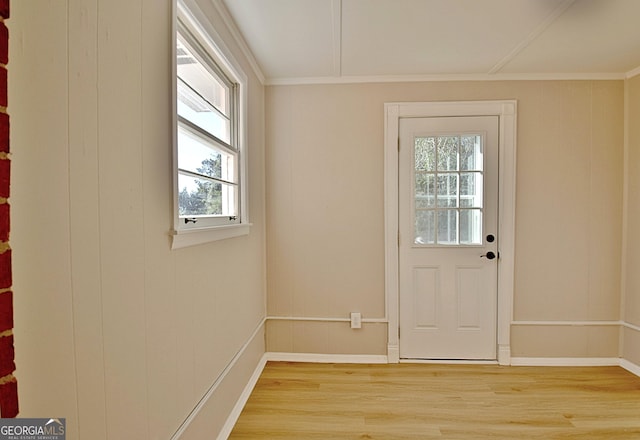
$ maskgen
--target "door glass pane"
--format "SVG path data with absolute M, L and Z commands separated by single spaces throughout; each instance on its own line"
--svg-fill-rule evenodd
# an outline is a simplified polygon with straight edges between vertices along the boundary
M 483 177 L 481 173 L 477 172 L 471 173 L 460 173 L 460 207 L 467 207 L 482 208 L 483 199 L 482 196 L 482 187 Z
M 483 174 L 483 157 L 482 148 L 483 136 L 479 134 L 461 134 L 456 135 L 415 137 L 414 145 L 414 167 L 415 191 L 414 195 L 415 223 L 414 244 L 459 245 L 473 245 L 482 244 Z
M 414 244 L 435 244 L 435 211 L 431 210 L 417 210 L 415 218 L 415 231 Z
M 457 170 L 458 166 L 458 136 L 441 136 L 437 138 L 437 167 L 438 171 L 442 171 Z
M 430 173 L 421 173 L 417 172 L 415 176 L 415 208 L 417 209 L 430 208 L 435 206 L 435 175 Z
M 435 171 L 436 143 L 436 139 L 433 137 L 419 137 L 415 139 L 415 171 Z
M 468 210 L 461 210 L 459 215 L 460 221 L 460 244 L 482 244 L 481 223 L 481 211 L 478 209 L 470 209 Z
M 463 135 L 460 139 L 460 170 L 473 170 L 482 171 L 483 167 L 482 138 L 480 135 Z
M 458 244 L 458 211 L 453 209 L 448 209 L 446 210 L 441 210 L 437 211 L 437 224 L 438 230 L 437 239 L 437 243 L 442 244 Z
M 437 174 L 437 207 L 456 207 L 457 205 L 458 185 L 457 187 L 458 178 L 458 174 Z

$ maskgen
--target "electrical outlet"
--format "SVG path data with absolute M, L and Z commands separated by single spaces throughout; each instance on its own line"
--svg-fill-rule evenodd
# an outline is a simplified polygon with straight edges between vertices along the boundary
M 361 312 L 351 312 L 350 316 L 351 324 L 351 328 L 354 329 L 360 329 L 362 324 Z

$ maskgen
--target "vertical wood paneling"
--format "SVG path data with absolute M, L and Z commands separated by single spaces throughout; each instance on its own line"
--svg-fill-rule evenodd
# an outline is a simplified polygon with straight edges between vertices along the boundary
M 106 388 L 107 432 L 109 438 L 148 438 L 148 426 L 144 421 L 148 420 L 145 303 L 145 279 L 144 206 L 142 170 L 142 126 L 141 0 L 127 1 L 120 0 L 98 3 L 98 127 L 100 192 L 100 225 Z
M 68 177 L 69 166 L 67 121 L 68 109 L 67 63 L 68 49 L 66 0 L 50 0 L 35 2 L 12 1 L 12 18 L 6 22 L 11 33 L 10 44 L 11 70 L 9 74 L 9 95 L 11 118 L 12 178 L 11 185 L 12 225 L 11 244 L 13 251 L 16 361 L 20 400 L 20 417 L 42 417 L 56 409 L 57 413 L 70 419 L 69 438 L 77 437 L 77 413 L 70 267 Z
M 18 374 L 23 417 L 67 417 L 68 439 L 169 439 L 248 339 L 264 315 L 264 252 L 262 184 L 264 126 L 259 122 L 251 133 L 256 153 L 251 166 L 260 172 L 252 189 L 255 235 L 171 252 L 168 233 L 172 222 L 171 159 L 171 2 L 146 1 L 52 0 L 35 2 L 17 2 L 14 21 L 18 26 L 12 37 L 12 53 L 16 60 L 11 97 L 15 99 L 12 142 L 15 149 L 15 237 L 16 334 Z M 261 338 L 255 339 L 249 357 L 243 357 L 204 408 L 217 416 L 198 420 L 199 439 L 217 432 L 264 350 Z M 257 94 L 250 110 L 250 122 L 263 120 L 262 96 Z M 264 89 L 253 77 L 251 86 L 260 95 Z M 208 14 L 215 14 L 212 5 L 204 3 Z
M 617 140 L 621 122 L 613 116 L 623 107 L 619 81 L 494 81 L 490 82 L 434 82 L 430 83 L 284 86 L 272 86 L 267 89 L 267 184 L 268 188 L 269 312 L 276 315 L 313 316 L 319 309 L 333 317 L 348 316 L 349 307 L 359 308 L 365 318 L 378 317 L 375 305 L 384 300 L 383 281 L 376 278 L 378 263 L 385 253 L 378 247 L 377 225 L 382 223 L 382 110 L 384 102 L 518 99 L 518 167 L 516 229 L 515 318 L 526 320 L 562 320 L 617 319 L 609 314 L 615 309 L 619 273 L 614 264 L 598 264 L 602 255 L 615 257 L 620 251 L 621 212 L 615 209 L 615 199 L 621 192 L 619 156 L 622 146 Z M 295 347 L 308 352 L 313 346 L 302 346 L 294 325 L 269 324 L 267 331 L 268 347 Z M 535 327 L 518 330 L 518 354 L 541 353 Z M 599 341 L 589 340 L 589 354 L 608 352 Z M 349 269 L 348 275 L 320 261 L 329 260 Z M 313 196 L 324 203 L 321 209 L 312 209 Z M 342 182 L 339 192 L 325 180 Z M 615 347 L 610 331 L 600 332 Z M 341 351 L 341 338 L 330 350 Z M 353 285 L 360 281 L 361 290 L 344 288 Z M 328 324 L 339 333 L 340 323 Z M 584 341 L 588 330 L 580 329 Z M 308 135 L 322 130 L 322 136 Z M 338 163 L 331 162 L 331 157 L 340 158 Z
M 142 0 L 141 47 L 140 57 L 142 78 L 141 89 L 141 134 L 144 220 L 145 280 L 146 364 L 147 371 L 149 416 L 147 420 L 149 439 L 168 439 L 183 419 L 179 410 L 181 401 L 175 397 L 184 381 L 176 379 L 183 375 L 181 357 L 177 354 L 178 344 L 176 310 L 179 300 L 174 268 L 175 260 L 168 244 L 168 233 L 172 225 L 172 175 L 172 139 L 170 106 L 171 84 L 171 2 L 158 2 L 154 0 Z
M 623 237 L 620 232 L 623 194 L 623 178 L 624 108 L 621 104 L 624 92 L 624 85 L 621 81 L 616 87 L 607 87 L 603 84 L 594 81 L 592 88 L 592 104 L 591 155 L 589 192 L 590 196 L 589 216 L 591 220 L 589 237 L 590 247 L 595 250 L 589 254 L 589 301 L 588 318 L 596 320 L 611 320 L 620 319 L 620 303 L 622 254 L 621 250 Z
M 97 61 L 97 0 L 69 0 L 69 121 L 69 184 L 73 310 L 77 388 L 79 438 L 107 439 L 105 412 L 105 378 L 104 374 L 102 301 L 100 241 L 100 213 L 98 148 L 97 91 L 98 80 Z
M 627 108 L 628 114 L 626 118 L 628 124 L 626 128 L 627 134 L 626 168 L 627 166 L 625 211 L 627 216 L 627 225 L 625 239 L 626 240 L 624 262 L 626 266 L 624 283 L 625 291 L 623 318 L 634 325 L 640 325 L 640 272 L 638 268 L 640 264 L 640 230 L 637 226 L 640 222 L 640 126 L 637 122 L 640 117 L 640 75 L 627 80 L 626 88 Z M 625 345 L 629 344 L 636 339 L 625 339 Z M 635 358 L 640 359 L 637 352 Z M 627 351 L 631 348 L 627 346 L 625 350 Z M 631 332 L 627 330 L 627 335 Z

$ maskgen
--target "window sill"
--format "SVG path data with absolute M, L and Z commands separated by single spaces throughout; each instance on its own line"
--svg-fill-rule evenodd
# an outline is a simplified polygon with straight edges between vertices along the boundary
M 171 231 L 172 240 L 171 247 L 172 250 L 208 243 L 249 234 L 251 224 L 248 223 L 224 226 L 220 226 L 207 228 L 183 230 L 177 231 L 175 230 Z

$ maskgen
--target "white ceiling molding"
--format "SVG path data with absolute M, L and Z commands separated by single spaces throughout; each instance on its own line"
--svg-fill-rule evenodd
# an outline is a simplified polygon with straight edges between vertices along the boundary
M 640 66 L 639 66 L 634 69 L 626 73 L 625 77 L 628 79 L 638 75 L 640 74 Z
M 332 84 L 408 82 L 443 82 L 466 81 L 542 81 L 565 80 L 622 80 L 629 77 L 628 74 L 620 73 L 565 73 L 553 74 L 542 73 L 538 74 L 454 74 L 432 75 L 387 75 L 324 77 L 269 78 L 263 83 L 268 86 L 289 85 Z M 637 73 L 640 73 L 640 66 Z

